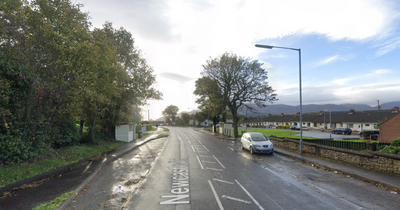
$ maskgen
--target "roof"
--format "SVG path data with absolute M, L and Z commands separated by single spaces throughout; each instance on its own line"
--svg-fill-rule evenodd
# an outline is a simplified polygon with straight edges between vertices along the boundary
M 326 123 L 326 122 L 339 123 L 345 122 L 350 123 L 378 123 L 384 120 L 392 117 L 397 114 L 391 110 L 372 110 L 359 112 L 355 111 L 351 113 L 347 112 L 325 112 L 322 114 L 317 113 L 311 114 L 303 114 L 302 117 L 303 122 Z M 273 116 L 264 117 L 263 120 L 265 122 L 300 122 L 300 115 L 271 115 Z M 261 118 L 256 118 L 259 119 Z

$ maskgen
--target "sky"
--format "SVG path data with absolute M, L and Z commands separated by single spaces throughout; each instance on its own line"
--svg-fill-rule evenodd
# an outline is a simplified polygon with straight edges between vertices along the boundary
M 377 99 L 381 104 L 400 100 L 400 1 L 390 0 L 212 0 L 73 0 L 84 5 L 81 10 L 89 13 L 93 27 L 101 28 L 106 21 L 111 22 L 115 28 L 123 27 L 131 33 L 135 41 L 135 46 L 142 51 L 144 57 L 153 68 L 158 82 L 154 87 L 163 93 L 163 100 L 159 101 L 150 100 L 143 108 L 144 119 L 156 119 L 162 116 L 162 111 L 169 105 L 178 106 L 179 112 L 197 110 L 196 97 L 193 93 L 196 80 L 201 77 L 201 72 L 206 61 L 219 56 L 226 52 L 232 53 L 261 62 L 268 73 L 268 82 L 278 96 L 278 100 L 273 104 L 299 105 L 299 52 L 294 50 L 256 48 L 254 44 L 261 44 L 301 49 L 302 104 L 336 104 L 359 103 L 377 106 Z

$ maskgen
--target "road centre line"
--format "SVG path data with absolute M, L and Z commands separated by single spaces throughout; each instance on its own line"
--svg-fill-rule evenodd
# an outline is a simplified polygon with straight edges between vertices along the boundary
M 224 210 L 224 209 L 220 200 L 215 190 L 213 185 L 212 184 L 210 180 L 208 180 L 208 181 L 213 193 L 216 200 L 220 209 L 220 210 Z
M 226 198 L 232 200 L 242 202 L 247 204 L 251 204 L 251 202 L 249 201 L 243 200 L 238 198 L 230 197 L 232 196 L 222 195 L 222 198 Z
M 218 179 L 213 178 L 215 179 L 212 180 L 216 181 L 229 184 L 235 184 L 232 182 L 226 181 Z
M 198 161 L 202 169 L 204 170 L 204 168 L 198 156 L 196 155 Z
M 196 152 L 192 144 L 191 147 L 194 153 L 195 152 Z
M 261 210 L 265 210 L 254 198 L 237 180 L 235 180 L 236 182 L 245 192 L 253 201 L 260 209 Z
M 224 165 L 213 155 L 213 156 L 222 167 L 223 168 L 225 169 Z
M 188 140 L 189 144 L 192 144 L 188 138 L 187 142 Z
M 218 171 L 224 171 L 222 169 L 218 169 L 206 167 L 206 169 Z

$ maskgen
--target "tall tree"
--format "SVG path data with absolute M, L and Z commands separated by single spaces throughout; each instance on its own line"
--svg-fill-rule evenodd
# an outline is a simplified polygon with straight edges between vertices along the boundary
M 214 128 L 219 121 L 221 114 L 225 116 L 225 104 L 222 95 L 221 91 L 216 81 L 212 80 L 208 77 L 203 77 L 198 79 L 197 79 L 195 83 L 196 87 L 194 94 L 200 96 L 196 101 L 202 111 L 207 113 L 207 114 L 213 122 Z
M 238 123 L 239 117 L 237 111 L 241 106 L 245 106 L 251 110 L 252 106 L 247 106 L 248 103 L 254 103 L 259 107 L 263 107 L 267 106 L 267 102 L 272 102 L 277 100 L 274 90 L 268 85 L 267 78 L 267 71 L 261 67 L 262 64 L 255 60 L 238 56 L 234 54 L 225 53 L 220 56 L 206 61 L 206 63 L 203 67 L 202 76 L 207 77 L 217 84 L 221 99 L 222 99 L 224 104 L 228 107 L 233 117 L 234 137 L 240 136 L 238 134 Z
M 175 122 L 175 119 L 177 114 L 179 110 L 179 108 L 178 107 L 174 105 L 171 105 L 167 107 L 166 108 L 162 113 L 162 115 L 166 118 L 168 119 L 166 120 L 172 120 L 172 122 Z
M 190 120 L 190 115 L 186 113 L 182 113 L 181 116 L 182 119 L 184 123 L 184 125 L 188 125 Z

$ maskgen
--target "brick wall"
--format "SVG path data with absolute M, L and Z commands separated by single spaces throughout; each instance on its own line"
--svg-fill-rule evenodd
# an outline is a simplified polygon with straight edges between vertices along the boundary
M 341 162 L 359 166 L 369 169 L 400 175 L 400 155 L 389 154 L 385 153 L 377 152 L 366 153 L 350 150 L 326 146 L 303 142 L 303 154 L 308 154 L 325 158 Z M 269 137 L 273 143 L 275 147 L 283 148 L 293 150 L 299 151 L 299 141 L 290 139 L 282 139 L 271 137 Z
M 400 114 L 397 114 L 380 125 L 379 124 L 380 135 L 380 139 L 381 141 L 390 143 L 391 142 L 395 139 L 400 137 Z

